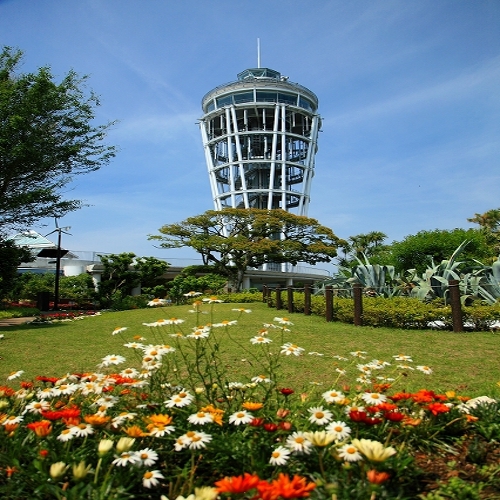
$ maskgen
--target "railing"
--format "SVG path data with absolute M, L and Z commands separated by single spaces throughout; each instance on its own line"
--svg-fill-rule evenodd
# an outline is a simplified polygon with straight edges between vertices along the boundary
M 312 291 L 310 285 L 306 285 L 302 288 L 298 289 L 290 286 L 283 289 L 279 286 L 274 289 L 275 297 L 275 305 L 276 309 L 287 309 L 290 313 L 295 312 L 293 300 L 293 291 L 300 291 L 304 293 L 304 315 L 311 315 L 311 299 Z M 462 332 L 464 328 L 459 286 L 459 280 L 448 280 L 450 303 L 452 314 L 452 323 L 454 332 Z M 354 318 L 353 325 L 358 326 L 363 326 L 363 285 L 356 283 L 352 285 L 354 304 Z M 334 291 L 333 286 L 329 285 L 325 287 L 325 318 L 327 322 L 333 321 L 334 315 Z M 264 285 L 263 290 L 263 302 L 267 303 L 269 307 L 272 307 L 272 289 Z M 286 289 L 286 308 L 284 305 L 284 300 L 282 294 Z

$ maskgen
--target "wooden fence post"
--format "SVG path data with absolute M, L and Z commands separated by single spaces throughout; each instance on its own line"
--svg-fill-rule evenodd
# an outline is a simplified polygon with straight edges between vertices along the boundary
M 276 309 L 279 310 L 283 308 L 282 305 L 281 289 L 279 285 L 276 288 Z
M 311 285 L 309 284 L 305 284 L 304 287 L 304 314 L 307 315 L 311 315 Z
M 289 313 L 293 313 L 294 312 L 293 293 L 293 288 L 292 286 L 288 286 L 287 289 L 287 301 L 288 311 Z
M 330 284 L 325 287 L 325 318 L 327 322 L 329 322 L 333 321 L 333 288 Z
M 362 296 L 362 292 L 363 286 L 359 283 L 355 283 L 353 286 L 354 308 L 354 326 L 363 326 L 363 313 Z
M 264 303 L 268 302 L 268 289 L 267 285 L 263 285 L 262 290 L 262 300 Z
M 463 321 L 461 305 L 460 296 L 459 284 L 459 280 L 449 280 L 448 283 L 449 287 L 450 303 L 452 311 L 453 332 L 462 332 L 464 328 L 463 327 Z

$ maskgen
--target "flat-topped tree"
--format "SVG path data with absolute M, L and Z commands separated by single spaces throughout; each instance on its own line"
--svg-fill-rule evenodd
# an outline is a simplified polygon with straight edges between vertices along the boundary
M 338 239 L 331 229 L 322 225 L 315 219 L 304 216 L 299 216 L 280 209 L 248 209 L 228 208 L 221 211 L 210 210 L 200 215 L 190 217 L 179 223 L 165 225 L 159 229 L 160 235 L 151 235 L 149 239 L 161 241 L 160 247 L 165 248 L 191 247 L 201 255 L 205 264 L 213 265 L 217 272 L 227 276 L 236 290 L 241 290 L 244 273 L 249 268 L 257 268 L 267 263 L 289 263 L 293 265 L 300 263 L 315 264 L 321 262 L 330 262 L 337 254 Z

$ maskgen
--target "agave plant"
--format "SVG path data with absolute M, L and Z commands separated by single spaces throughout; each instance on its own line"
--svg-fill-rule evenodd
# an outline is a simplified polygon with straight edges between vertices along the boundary
M 411 291 L 411 295 L 421 300 L 429 300 L 435 298 L 443 298 L 447 304 L 449 293 L 449 280 L 460 280 L 459 267 L 462 263 L 456 259 L 462 252 L 468 243 L 465 239 L 453 253 L 449 260 L 444 260 L 440 263 L 436 265 L 432 259 L 431 263 L 431 267 L 427 268 L 425 272 L 419 277 L 414 269 L 408 271 L 413 287 Z
M 484 301 L 491 305 L 495 304 L 500 298 L 500 256 L 491 266 L 487 266 L 477 261 L 476 261 L 481 267 L 477 270 L 464 276 L 461 283 L 461 293 L 468 298 L 485 300 Z
M 390 297 L 396 296 L 401 294 L 400 277 L 396 275 L 394 266 L 388 265 L 371 264 L 368 258 L 363 253 L 364 262 L 357 257 L 358 265 L 352 268 L 339 267 L 336 275 L 324 282 L 318 289 L 318 294 L 324 293 L 324 286 L 331 285 L 336 291 L 337 295 L 351 297 L 352 295 L 352 285 L 358 283 L 362 285 L 366 293 L 379 296 Z

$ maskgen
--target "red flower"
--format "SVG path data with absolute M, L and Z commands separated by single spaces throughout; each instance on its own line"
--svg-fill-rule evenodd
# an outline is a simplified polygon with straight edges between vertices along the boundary
M 22 381 L 21 384 L 20 384 L 23 389 L 28 389 L 32 388 L 34 384 L 31 382 L 26 381 Z
M 349 412 L 349 417 L 352 421 L 357 422 L 364 422 L 367 417 L 367 413 L 363 411 L 353 410 Z
M 9 397 L 14 395 L 15 394 L 15 390 L 12 389 L 12 388 L 5 386 L 0 386 L 0 397 Z
M 441 413 L 445 413 L 450 411 L 450 408 L 444 404 L 436 402 L 437 403 L 432 403 L 427 406 L 426 408 L 430 411 L 436 416 Z
M 273 423 L 265 423 L 263 426 L 266 431 L 269 432 L 275 432 L 278 428 L 277 424 Z
M 254 419 L 248 424 L 254 427 L 258 427 L 263 425 L 264 423 L 264 418 L 260 417 L 256 418 L 252 418 Z
M 42 458 L 46 458 L 48 456 L 49 452 L 49 451 L 45 449 L 41 449 L 39 452 L 39 454 Z
M 316 486 L 315 482 L 307 483 L 306 478 L 295 475 L 292 479 L 286 474 L 280 473 L 277 479 L 273 480 L 271 483 L 261 482 L 258 487 L 259 493 L 262 500 L 275 500 L 279 498 L 288 499 L 309 497 L 311 492 Z
M 287 421 L 280 421 L 278 425 L 281 430 L 289 431 L 292 427 L 292 423 Z
M 405 415 L 403 413 L 399 412 L 391 412 L 393 411 L 384 413 L 384 417 L 388 420 L 394 422 L 398 422 L 402 421 L 405 417 Z
M 214 483 L 219 493 L 241 494 L 246 492 L 257 487 L 261 481 L 259 477 L 248 473 L 244 473 L 244 475 L 240 476 L 226 477 Z
M 48 382 L 54 384 L 60 379 L 56 377 L 55 377 L 35 376 L 36 380 L 43 382 Z
M 294 393 L 294 390 L 289 388 L 283 388 L 281 389 L 280 390 L 281 394 L 285 395 L 283 396 L 288 396 Z

